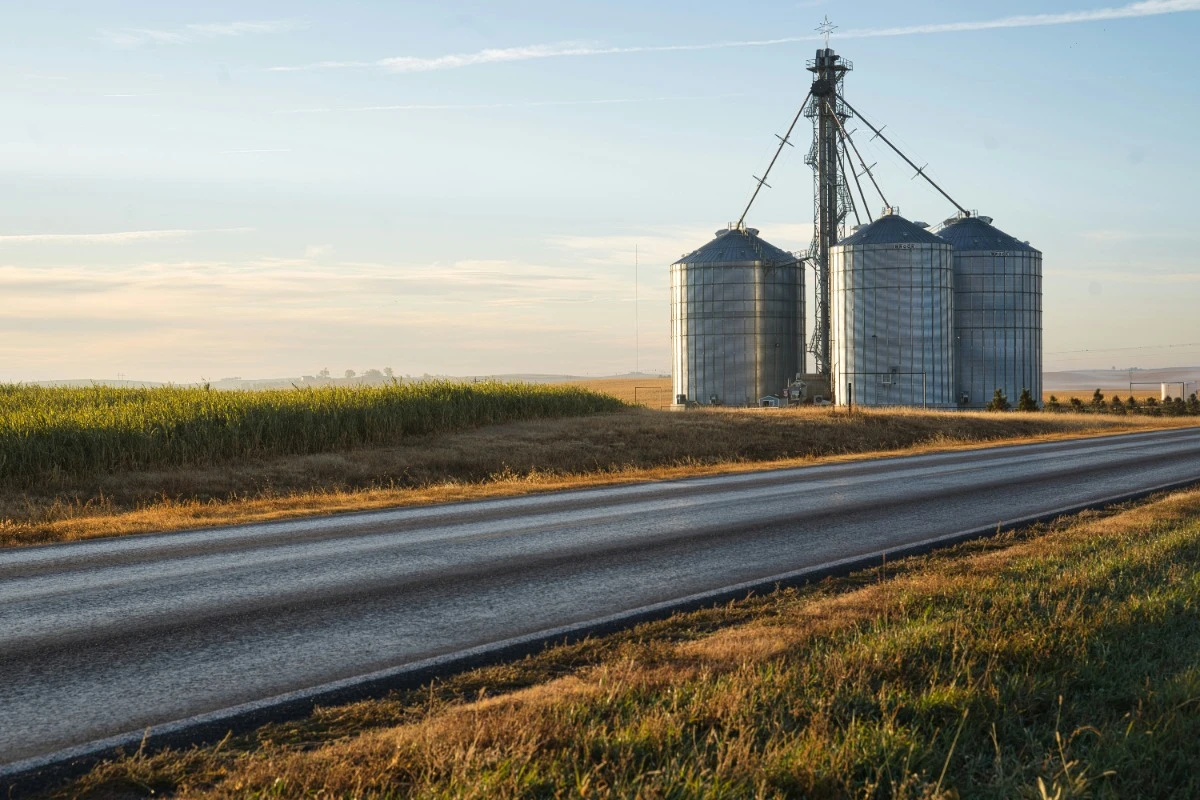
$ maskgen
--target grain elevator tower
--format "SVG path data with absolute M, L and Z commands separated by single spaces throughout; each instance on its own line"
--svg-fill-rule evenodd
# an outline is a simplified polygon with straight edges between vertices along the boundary
M 806 65 L 813 77 L 810 100 L 804 114 L 813 120 L 814 137 L 806 162 L 814 171 L 814 232 L 809 251 L 809 261 L 814 269 L 814 329 L 808 348 L 815 361 L 815 372 L 822 376 L 830 375 L 830 250 L 845 236 L 844 225 L 851 200 L 842 165 L 846 159 L 841 132 L 849 114 L 841 97 L 845 74 L 853 69 L 853 65 L 828 47 L 828 38 L 834 27 L 826 20 L 819 29 L 826 35 L 825 47 L 817 50 L 816 57 Z

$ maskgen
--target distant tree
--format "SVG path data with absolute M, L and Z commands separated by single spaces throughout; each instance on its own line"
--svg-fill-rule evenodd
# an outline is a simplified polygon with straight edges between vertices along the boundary
M 1145 407 L 1146 413 L 1152 416 L 1161 416 L 1162 413 L 1157 398 L 1151 396 L 1146 398 L 1145 403 Z
M 1023 388 L 1019 397 L 1017 407 L 1019 411 L 1026 412 L 1035 412 L 1039 410 L 1037 402 L 1034 399 L 1029 389 Z
M 370 380 L 383 380 L 383 374 L 380 370 L 376 369 L 369 369 L 364 373 L 363 378 Z
M 1192 393 L 1188 398 L 1186 405 L 1188 415 L 1200 415 L 1200 399 L 1198 399 L 1196 393 Z
M 394 377 L 394 372 L 393 368 L 389 367 L 385 367 L 383 370 L 383 374 L 389 379 Z
M 1058 413 L 1062 411 L 1062 405 L 1056 396 L 1051 395 L 1045 407 L 1047 411 Z
M 356 372 L 352 369 L 346 369 L 344 375 L 345 379 L 352 379 L 356 376 Z
M 317 374 L 318 377 L 322 379 L 329 379 L 331 375 L 329 368 L 322 368 Z
M 1125 405 L 1119 396 L 1115 395 L 1111 398 L 1110 405 L 1111 412 L 1118 415 L 1125 415 L 1127 412 Z
M 1130 395 L 1126 402 L 1126 407 L 1128 412 L 1134 413 L 1140 411 L 1140 405 L 1135 396 L 1134 395 Z
M 1103 409 L 1105 396 L 1098 387 L 1094 392 L 1091 401 L 1091 405 L 1093 409 L 1098 411 Z
M 1077 413 L 1082 413 L 1085 407 L 1081 399 L 1073 396 L 1070 400 L 1070 404 L 1073 411 Z
M 1002 412 L 1010 410 L 1011 406 L 1005 394 L 1002 389 L 997 388 L 994 393 L 993 397 L 987 407 L 987 411 Z
M 1172 414 L 1174 416 L 1183 416 L 1187 414 L 1187 405 L 1181 396 L 1174 399 L 1172 405 L 1173 409 Z

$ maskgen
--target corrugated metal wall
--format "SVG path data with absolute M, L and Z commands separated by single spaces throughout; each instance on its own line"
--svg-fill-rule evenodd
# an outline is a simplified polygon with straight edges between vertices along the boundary
M 832 250 L 832 321 L 834 393 L 838 404 L 846 404 L 852 386 L 854 403 L 871 406 L 899 405 L 938 408 L 954 407 L 953 270 L 952 249 L 948 243 L 918 242 L 840 245 Z
M 962 407 L 981 408 L 988 406 L 997 387 L 1003 391 L 1014 406 L 1023 388 L 1028 390 L 1040 405 L 1042 392 L 1042 256 L 1037 250 L 1009 251 L 960 251 L 954 253 L 955 277 L 955 328 L 959 399 L 965 394 L 967 401 Z
M 780 393 L 800 370 L 804 337 L 803 318 L 804 301 L 802 268 L 794 263 L 776 266 L 760 262 L 733 264 L 690 263 L 685 261 L 671 266 L 671 298 L 674 394 L 706 405 L 713 401 L 730 406 L 755 405 L 764 395 Z

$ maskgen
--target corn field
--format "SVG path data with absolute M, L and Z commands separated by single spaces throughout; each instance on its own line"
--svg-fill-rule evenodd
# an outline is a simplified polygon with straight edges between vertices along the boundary
M 77 477 L 123 471 L 206 466 L 267 457 L 328 452 L 373 445 L 394 445 L 411 436 L 440 433 L 505 422 L 582 415 L 620 409 L 625 405 L 615 398 L 571 386 L 423 381 L 382 386 L 330 387 L 253 391 L 213 391 L 202 388 L 115 388 L 103 386 L 60 388 L 0 384 L 0 483 L 10 486 L 34 486 L 54 478 Z

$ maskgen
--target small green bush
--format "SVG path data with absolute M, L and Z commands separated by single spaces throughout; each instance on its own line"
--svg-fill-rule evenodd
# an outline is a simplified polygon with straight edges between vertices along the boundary
M 994 412 L 1002 412 L 1011 410 L 1011 406 L 1005 394 L 1001 388 L 996 388 L 992 399 L 989 403 L 986 410 Z

